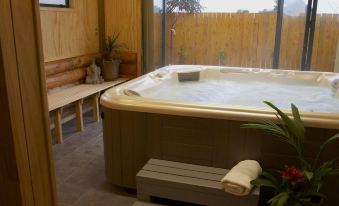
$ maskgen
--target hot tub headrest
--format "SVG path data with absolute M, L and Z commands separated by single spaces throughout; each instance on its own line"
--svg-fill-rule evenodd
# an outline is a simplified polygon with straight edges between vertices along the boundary
M 200 79 L 200 72 L 202 71 L 190 71 L 186 72 L 177 72 L 178 77 L 178 81 L 180 82 L 195 81 L 199 81 Z

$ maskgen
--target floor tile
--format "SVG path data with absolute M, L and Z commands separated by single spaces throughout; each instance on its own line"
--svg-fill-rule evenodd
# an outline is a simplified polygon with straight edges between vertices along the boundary
M 105 172 L 104 151 L 102 133 L 102 127 L 101 123 L 94 123 L 90 122 L 88 113 L 85 118 L 85 131 L 79 132 L 69 127 L 75 127 L 76 124 L 72 121 L 63 125 L 64 131 L 64 142 L 65 143 L 53 146 L 56 174 L 58 189 L 59 206 L 103 206 L 130 205 L 132 206 L 136 199 L 135 193 L 121 188 L 115 187 L 106 181 Z
M 93 190 L 92 190 L 85 194 L 76 202 L 75 202 L 74 206 L 112 206 L 115 201 L 115 200 L 117 197 L 118 196 L 112 193 Z
M 58 186 L 58 197 L 59 203 L 64 204 L 71 205 L 75 203 L 76 201 L 80 199 L 80 197 L 84 195 L 84 194 L 89 191 L 85 189 L 87 188 L 80 187 L 73 184 L 72 184 L 65 183 Z

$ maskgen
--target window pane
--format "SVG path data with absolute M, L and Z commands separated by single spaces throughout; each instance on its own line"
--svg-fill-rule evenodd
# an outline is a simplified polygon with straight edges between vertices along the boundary
M 318 3 L 317 17 L 316 22 L 313 48 L 311 69 L 319 71 L 339 72 L 339 46 L 338 42 L 339 36 L 339 4 L 338 0 L 319 0 Z
M 199 8 L 199 5 L 185 5 L 181 8 L 172 9 L 169 1 L 174 3 L 179 0 L 167 0 L 167 64 L 219 65 L 243 67 L 272 68 L 273 55 L 275 39 L 276 21 L 277 16 L 276 7 L 276 0 L 236 0 L 207 0 L 181 1 L 184 2 L 196 2 L 201 4 L 201 12 L 190 11 L 191 8 Z
M 308 0 L 285 0 L 283 17 L 283 21 L 281 39 L 279 69 L 297 70 L 301 69 L 302 56 L 303 52 L 304 40 L 306 21 L 306 16 Z
M 67 6 L 67 0 L 40 0 L 40 4 L 55 5 Z
M 155 68 L 160 68 L 162 65 L 162 17 L 163 13 L 162 8 L 163 4 L 162 0 L 154 0 L 154 23 L 153 27 L 154 31 L 154 64 Z

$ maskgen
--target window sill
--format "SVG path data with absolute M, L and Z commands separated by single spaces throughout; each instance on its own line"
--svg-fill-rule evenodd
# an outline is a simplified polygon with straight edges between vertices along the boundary
M 47 7 L 41 6 L 40 9 L 40 11 L 50 11 L 65 12 L 72 12 L 76 10 L 74 8 L 70 8 L 54 7 Z

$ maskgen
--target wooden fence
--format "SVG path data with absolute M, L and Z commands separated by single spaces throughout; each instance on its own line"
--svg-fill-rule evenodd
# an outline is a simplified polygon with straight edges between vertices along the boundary
M 180 14 L 175 29 L 175 35 L 173 41 L 174 64 L 182 63 L 189 64 L 220 65 L 250 67 L 271 68 L 272 66 L 276 24 L 276 13 L 200 13 L 198 14 Z M 317 16 L 312 65 L 312 70 L 325 71 L 333 71 L 339 34 L 339 15 L 324 15 Z M 303 46 L 305 16 L 284 16 L 283 30 L 281 44 L 280 68 L 285 69 L 300 69 L 301 57 Z M 170 63 L 170 53 L 171 49 L 170 40 L 170 25 L 175 16 L 167 16 L 167 63 Z M 161 24 L 158 16 L 155 25 L 155 32 L 160 32 L 158 25 Z M 155 51 L 160 58 L 160 45 L 155 43 Z M 160 34 L 158 33 L 156 42 L 160 43 Z

